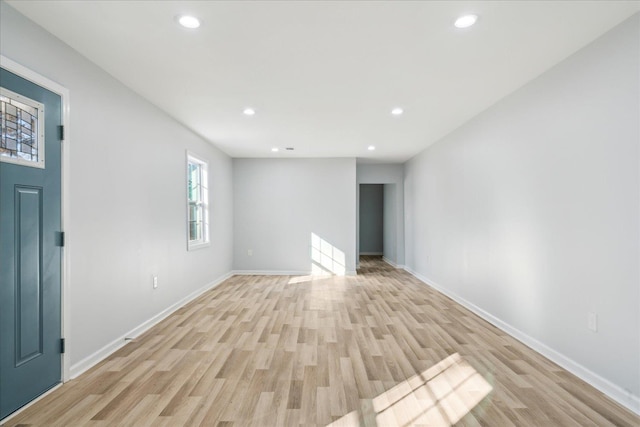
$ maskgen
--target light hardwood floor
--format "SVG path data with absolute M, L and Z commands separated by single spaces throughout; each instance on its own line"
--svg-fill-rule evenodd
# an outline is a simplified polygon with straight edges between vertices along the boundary
M 255 426 L 338 425 L 397 426 L 419 425 L 560 426 L 640 426 L 640 418 L 619 406 L 582 381 L 401 270 L 397 270 L 373 257 L 363 258 L 358 277 L 311 278 L 283 276 L 235 276 L 193 301 L 80 377 L 69 382 L 9 421 L 6 426 Z

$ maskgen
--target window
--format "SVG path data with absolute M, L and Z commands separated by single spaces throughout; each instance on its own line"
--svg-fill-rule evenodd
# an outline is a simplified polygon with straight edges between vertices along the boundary
M 209 245 L 209 229 L 208 178 L 208 165 L 206 161 L 198 158 L 191 153 L 187 153 L 187 207 L 188 211 L 187 216 L 188 250 L 195 249 Z
M 43 123 L 44 105 L 23 96 L 10 91 L 4 88 L 0 88 L 0 161 L 35 167 L 44 168 L 44 128 Z

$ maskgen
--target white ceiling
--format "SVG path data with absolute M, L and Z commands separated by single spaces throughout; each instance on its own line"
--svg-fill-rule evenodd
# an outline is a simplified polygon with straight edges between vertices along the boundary
M 275 1 L 233 2 L 193 1 L 8 1 L 11 5 L 87 57 L 109 73 L 233 157 L 356 157 L 363 161 L 403 162 L 446 134 L 640 10 L 639 1 L 317 1 L 313 2 Z M 203 22 L 199 30 L 187 30 L 176 25 L 176 16 L 186 13 L 197 16 Z M 459 15 L 472 12 L 480 16 L 476 25 L 464 31 L 452 26 Z M 398 105 L 406 111 L 401 117 L 392 116 L 389 111 Z M 251 118 L 241 114 L 245 107 L 253 107 L 258 113 Z M 281 147 L 280 153 L 271 153 L 271 147 Z M 283 151 L 284 147 L 295 147 L 295 152 Z M 366 149 L 370 144 L 378 148 L 372 152 Z

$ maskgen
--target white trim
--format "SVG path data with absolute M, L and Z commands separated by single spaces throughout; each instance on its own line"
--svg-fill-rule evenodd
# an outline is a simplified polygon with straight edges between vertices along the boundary
M 62 250 L 62 286 L 61 305 L 62 335 L 66 340 L 66 353 L 62 354 L 62 383 L 70 379 L 69 375 L 71 339 L 70 316 L 70 251 L 71 245 L 70 232 L 71 228 L 70 213 L 70 137 L 71 133 L 70 120 L 70 94 L 67 88 L 0 54 L 0 66 L 11 72 L 61 96 L 62 108 L 62 119 L 65 133 L 62 148 L 62 165 L 61 211 L 62 229 L 65 233 L 65 246 Z
M 266 270 L 233 270 L 232 273 L 234 275 L 245 275 L 249 276 L 254 275 L 277 276 L 312 276 L 311 271 L 288 271 Z M 355 270 L 353 271 L 345 271 L 345 276 L 356 276 L 357 274 Z M 326 277 L 333 277 L 338 275 L 332 274 L 327 274 Z M 317 275 L 315 277 L 322 277 L 325 275 Z
M 367 256 L 379 256 L 383 255 L 383 252 L 360 252 L 359 255 L 362 256 L 362 255 Z
M 47 396 L 52 393 L 59 388 L 64 384 L 60 382 L 28 403 L 13 412 L 3 419 L 0 419 L 0 426 L 4 426 L 6 422 L 10 421 L 10 420 L 18 415 L 22 412 Z
M 383 256 L 382 261 L 395 268 L 398 268 L 397 264 L 391 260 Z
M 128 338 L 135 338 L 142 334 L 163 320 L 188 303 L 210 290 L 214 288 L 232 276 L 231 271 L 212 282 L 195 291 L 168 307 L 164 310 L 132 329 L 72 366 L 70 370 L 72 380 L 91 368 L 103 360 L 128 343 Z
M 211 243 L 208 241 L 204 242 L 202 242 L 194 243 L 188 242 L 188 246 L 187 250 L 189 251 L 193 251 L 209 247 L 211 246 Z
M 450 298 L 519 341 L 583 380 L 619 404 L 640 416 L 640 397 L 634 395 L 608 380 L 602 377 L 568 357 L 512 326 L 461 297 L 407 267 L 403 269 L 428 286 Z
M 279 276 L 307 276 L 311 275 L 311 271 L 288 271 L 266 270 L 233 270 L 232 273 L 234 275 L 256 275 Z
M 210 233 L 209 229 L 210 223 L 209 192 L 210 183 L 209 182 L 209 162 L 202 157 L 186 149 L 185 175 L 186 179 L 186 209 L 187 213 L 186 220 L 187 251 L 191 251 L 201 249 L 210 246 Z M 200 189 L 199 189 L 201 201 L 196 205 L 201 207 L 203 220 L 202 229 L 202 240 L 190 240 L 190 223 L 189 225 L 190 214 L 189 185 L 189 164 L 198 164 L 200 172 Z

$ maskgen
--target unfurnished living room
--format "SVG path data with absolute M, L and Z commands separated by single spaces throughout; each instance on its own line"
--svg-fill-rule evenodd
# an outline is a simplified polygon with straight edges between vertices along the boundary
M 232 1 L 0 0 L 0 426 L 640 426 L 640 1 Z

